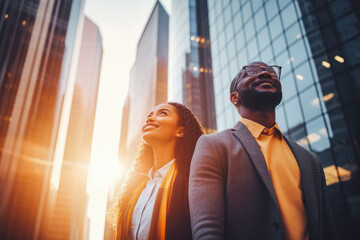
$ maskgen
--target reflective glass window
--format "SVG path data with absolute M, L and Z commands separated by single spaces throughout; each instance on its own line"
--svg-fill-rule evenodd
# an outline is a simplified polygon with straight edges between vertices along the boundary
M 224 13 L 223 14 L 225 18 L 225 24 L 227 24 L 231 19 L 232 15 L 230 7 L 230 5 L 226 5 L 228 6 L 224 9 Z
M 291 4 L 286 7 L 286 8 L 282 10 L 281 14 L 283 21 L 284 27 L 285 29 L 295 22 L 296 22 L 297 18 L 296 12 L 293 4 Z
M 242 23 L 241 16 L 241 12 L 239 11 L 237 11 L 234 16 L 233 22 L 234 24 L 235 32 L 237 32 L 241 29 L 243 24 Z
M 345 41 L 355 36 L 360 34 L 360 32 L 359 21 L 354 13 L 352 13 L 336 21 L 337 32 L 339 33 L 338 35 L 342 41 Z
M 222 86 L 221 81 L 222 81 L 221 77 L 221 73 L 220 71 L 219 75 L 214 75 L 214 91 L 217 95 L 222 89 Z
M 317 116 L 321 114 L 320 101 L 324 100 L 322 99 L 320 99 L 317 94 L 315 89 L 317 89 L 314 87 L 312 87 L 308 89 L 300 94 L 300 100 L 301 102 L 304 115 L 306 121 L 310 120 Z
M 221 68 L 223 68 L 227 61 L 227 56 L 226 49 L 223 49 L 220 53 L 220 64 Z
M 289 56 L 287 51 L 284 51 L 283 53 L 277 56 L 276 57 L 276 64 L 282 67 L 282 73 L 281 71 L 282 76 L 288 75 L 287 74 L 290 72 L 291 68 L 291 64 L 290 66 L 291 60 L 291 58 Z
M 232 59 L 235 55 L 236 54 L 235 41 L 233 40 L 232 40 L 228 41 L 227 49 L 228 53 L 229 60 L 230 59 Z
M 228 87 L 229 84 L 228 83 L 231 78 L 232 81 L 232 79 L 229 75 L 229 69 L 227 65 L 226 68 L 225 66 L 221 74 L 222 89 L 223 88 L 228 89 L 229 85 Z
M 257 38 L 259 42 L 259 46 L 261 50 L 262 49 L 269 45 L 270 42 L 268 30 L 267 28 L 263 28 L 259 33 L 258 31 L 258 35 Z
M 226 127 L 225 128 L 225 123 L 224 114 L 220 113 L 220 114 L 216 116 L 216 119 L 217 129 L 225 129 Z
M 307 59 L 307 54 L 304 45 L 303 41 L 299 41 L 292 45 L 289 50 L 290 52 L 291 61 L 292 61 L 294 66 L 295 66 L 301 63 L 305 60 Z
M 255 34 L 255 29 L 254 25 L 253 20 L 248 21 L 245 25 L 245 28 L 246 38 L 248 42 Z
M 224 107 L 224 102 L 223 102 L 224 100 L 221 93 L 216 96 L 218 97 L 215 97 L 215 102 L 216 106 L 215 104 L 217 114 L 221 113 L 223 111 Z
M 308 62 L 305 62 L 305 63 L 296 68 L 295 67 L 294 73 L 295 71 L 295 80 L 297 84 L 299 92 L 300 91 L 301 91 L 310 85 L 314 83 L 312 74 L 310 66 Z
M 237 58 L 238 56 L 238 60 L 239 66 L 243 66 L 248 64 L 249 63 L 248 60 L 246 50 L 245 48 L 243 49 L 239 52 Z
M 334 80 L 331 77 L 330 79 L 323 81 L 318 85 L 320 86 L 322 93 L 322 97 L 326 107 L 327 112 L 332 110 L 335 109 L 341 105 L 340 101 L 336 88 Z
M 282 27 L 281 22 L 279 16 L 276 16 L 269 24 L 270 29 L 270 33 L 272 37 L 272 39 L 275 39 L 281 32 L 282 34 Z
M 252 14 L 250 4 L 251 3 L 247 2 L 243 5 L 242 9 L 243 17 L 245 23 L 249 18 L 250 18 Z
M 288 131 L 286 124 L 283 104 L 279 105 L 276 109 L 276 121 L 281 131 L 284 133 Z
M 302 124 L 304 123 L 300 124 L 290 130 L 289 129 L 289 134 L 291 139 L 296 142 L 300 145 L 309 150 L 309 143 L 307 137 L 306 130 L 304 124 Z
M 285 49 L 286 49 L 286 44 L 285 39 L 283 35 L 281 35 L 275 40 L 274 40 L 272 44 L 273 46 L 275 55 L 277 55 Z
M 252 6 L 254 11 L 255 11 L 260 7 L 261 7 L 263 3 L 262 0 L 252 0 L 251 3 L 252 1 Z
M 231 60 L 229 66 L 230 76 L 231 80 L 235 77 L 240 70 L 240 68 L 242 67 L 238 66 L 237 61 L 237 59 L 235 58 Z
M 317 55 L 321 53 L 325 52 L 325 47 L 323 41 L 322 35 L 320 31 L 321 30 L 317 30 L 307 35 L 308 39 L 312 44 L 311 44 L 312 46 L 311 51 L 313 55 Z
M 303 120 L 302 117 L 299 103 L 297 98 L 292 99 L 292 100 L 285 102 L 285 114 L 286 114 L 289 131 L 298 127 L 302 124 L 303 124 Z
M 255 39 L 254 39 L 250 41 L 247 47 L 249 55 L 250 62 L 251 61 L 253 61 L 255 57 L 256 58 L 258 59 L 258 51 L 257 44 Z
M 300 28 L 298 23 L 296 23 L 293 25 L 285 31 L 285 34 L 287 39 L 288 45 L 290 45 L 294 42 L 302 37 Z
M 319 153 L 329 148 L 330 148 L 330 142 L 328 136 L 328 134 L 323 117 L 322 116 L 318 118 L 317 118 L 313 121 L 306 123 L 306 128 L 308 133 L 307 137 L 310 144 L 311 150 Z
M 225 111 L 225 118 L 226 124 L 226 128 L 232 128 L 235 124 L 234 118 L 234 113 L 233 109 L 234 107 L 228 104 L 227 106 L 228 106 Z
M 292 74 L 286 74 L 288 75 L 281 76 L 281 80 L 283 96 L 283 99 L 286 101 L 292 97 L 297 93 L 293 77 L 292 78 Z
M 334 2 L 330 4 L 330 10 L 331 14 L 335 17 L 339 17 L 347 13 L 352 10 L 351 2 L 349 1 L 339 0 L 335 0 Z
M 281 10 L 284 6 L 285 6 L 291 2 L 293 1 L 289 0 L 278 0 L 279 6 Z
M 267 14 L 268 19 L 270 19 L 277 14 L 278 14 L 278 9 L 276 1 L 269 1 L 265 2 L 265 7 Z
M 227 41 L 228 41 L 234 38 L 234 33 L 233 26 L 232 22 L 230 22 L 225 26 Z
M 353 69 L 350 73 L 351 77 L 351 78 L 353 81 L 356 88 L 355 91 L 358 92 L 360 91 L 360 69 L 358 68 Z
M 349 66 L 353 66 L 360 63 L 360 37 L 358 37 L 348 42 L 345 45 L 344 43 L 345 56 L 345 60 Z
M 235 36 L 237 49 L 239 50 L 244 48 L 245 44 L 245 40 L 244 33 L 241 29 L 241 31 L 237 32 Z
M 240 7 L 239 1 L 233 0 L 231 3 L 232 12 L 235 13 L 237 13 L 239 11 Z
M 257 30 L 261 29 L 264 25 L 265 27 L 266 22 L 265 13 L 263 8 L 262 8 L 260 9 L 259 9 L 256 13 L 254 18 Z
M 268 47 L 260 51 L 261 60 L 269 65 L 274 65 L 275 63 L 273 61 L 273 56 L 272 51 L 270 46 L 268 46 Z

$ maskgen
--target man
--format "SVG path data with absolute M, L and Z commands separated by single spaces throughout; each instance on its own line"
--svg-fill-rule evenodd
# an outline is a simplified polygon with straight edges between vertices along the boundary
M 244 66 L 232 82 L 230 88 L 230 99 L 243 119 L 233 128 L 214 134 L 202 136 L 198 142 L 193 156 L 190 173 L 189 194 L 189 199 L 193 238 L 198 239 L 310 239 L 332 239 L 336 237 L 326 195 L 325 179 L 319 158 L 294 142 L 284 137 L 275 121 L 275 107 L 281 102 L 282 94 L 280 79 L 281 67 L 268 65 L 262 62 L 254 62 L 247 66 Z

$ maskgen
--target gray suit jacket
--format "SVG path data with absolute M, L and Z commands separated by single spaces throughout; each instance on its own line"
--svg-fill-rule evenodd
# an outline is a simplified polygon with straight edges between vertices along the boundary
M 193 239 L 283 239 L 283 230 L 280 213 L 272 183 L 264 157 L 259 146 L 245 125 L 240 122 L 232 129 L 228 129 L 214 134 L 202 136 L 198 142 L 192 160 L 190 172 L 189 195 L 190 211 Z M 298 163 L 300 169 L 302 188 L 307 216 L 310 238 L 318 240 L 337 238 L 327 201 L 325 180 L 323 170 L 318 157 L 292 141 L 285 138 Z

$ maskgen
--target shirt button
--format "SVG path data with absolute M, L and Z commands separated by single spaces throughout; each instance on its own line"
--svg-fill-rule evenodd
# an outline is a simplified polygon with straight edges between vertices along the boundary
M 275 222 L 271 225 L 273 225 L 273 230 L 278 231 L 280 227 L 280 224 L 276 222 Z

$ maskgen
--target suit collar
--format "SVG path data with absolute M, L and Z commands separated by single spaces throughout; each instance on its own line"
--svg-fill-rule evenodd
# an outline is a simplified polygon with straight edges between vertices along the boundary
M 263 155 L 259 146 L 256 141 L 247 128 L 244 124 L 239 121 L 232 129 L 233 134 L 240 142 L 247 153 L 260 177 L 264 183 L 271 197 L 277 206 L 278 206 L 277 200 L 270 175 Z

